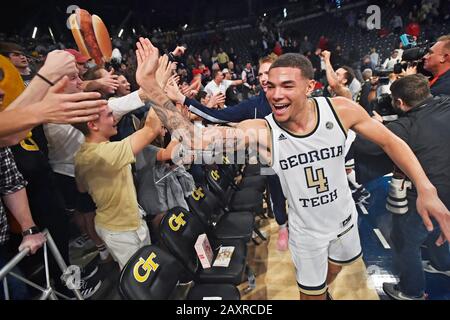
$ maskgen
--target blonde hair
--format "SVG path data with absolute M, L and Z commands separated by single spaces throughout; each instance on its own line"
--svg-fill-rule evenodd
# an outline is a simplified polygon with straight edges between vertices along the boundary
M 265 63 L 269 63 L 271 64 L 275 62 L 275 60 L 279 57 L 276 54 L 272 53 L 270 55 L 263 57 L 259 60 L 259 66 L 260 66 Z
M 444 48 L 449 51 L 450 51 L 450 34 L 446 35 L 444 35 L 438 38 L 437 41 L 438 42 L 442 42 L 440 41 L 444 42 Z

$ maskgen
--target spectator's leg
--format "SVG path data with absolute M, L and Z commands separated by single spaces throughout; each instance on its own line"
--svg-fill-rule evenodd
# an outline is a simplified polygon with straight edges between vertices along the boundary
M 31 298 L 28 290 L 26 284 L 12 276 L 8 275 L 7 278 L 9 297 L 10 300 L 27 300 Z M 0 269 L 2 269 L 11 259 L 13 257 L 9 252 L 6 244 L 2 244 L 4 245 L 0 245 Z M 5 300 L 3 282 L 3 278 L 0 281 L 0 300 Z M 22 272 L 16 267 L 12 271 L 18 275 L 23 276 Z
M 428 234 L 419 215 L 415 210 L 415 204 L 411 204 L 411 199 L 408 199 L 410 206 L 409 212 L 403 215 L 393 215 L 393 226 L 391 234 L 391 238 L 393 246 L 393 256 L 394 264 L 400 279 L 398 286 L 402 293 L 412 297 L 423 297 L 425 286 L 425 280 L 420 247 L 427 238 Z

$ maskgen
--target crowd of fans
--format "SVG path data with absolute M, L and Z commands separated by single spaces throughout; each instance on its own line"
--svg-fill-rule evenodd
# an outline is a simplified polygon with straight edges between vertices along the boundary
M 70 249 L 91 246 L 98 250 L 98 259 L 83 269 L 81 292 L 85 298 L 91 297 L 102 286 L 102 280 L 95 276 L 98 264 L 115 260 L 122 268 L 135 251 L 157 238 L 156 229 L 165 212 L 175 207 L 188 207 L 184 199 L 203 180 L 201 166 L 181 166 L 171 162 L 173 151 L 178 149 L 180 137 L 172 136 L 152 108 L 155 98 L 142 88 L 143 60 L 136 52 L 137 37 L 117 38 L 113 40 L 114 51 L 112 60 L 104 65 L 95 65 L 89 57 L 83 56 L 70 41 L 51 42 L 50 38 L 29 42 L 17 36 L 0 35 L 0 54 L 9 59 L 21 76 L 26 90 L 9 106 L 0 105 L 2 124 L 0 128 L 0 187 L 3 200 L 0 209 L 0 268 L 17 250 L 17 246 L 30 247 L 33 254 L 42 244 L 45 238 L 36 227 L 49 229 L 66 263 L 70 265 Z M 157 69 L 150 71 L 152 78 L 176 104 L 185 119 L 201 126 L 211 126 L 211 120 L 189 107 L 199 105 L 216 110 L 227 110 L 264 93 L 263 75 L 258 67 L 259 60 L 265 57 L 260 66 L 287 52 L 302 53 L 310 59 L 315 73 L 316 86 L 311 96 L 343 96 L 358 102 L 372 115 L 383 120 L 374 102 L 385 93 L 389 93 L 389 87 L 395 80 L 417 72 L 417 67 L 411 65 L 397 73 L 392 71 L 402 60 L 403 49 L 399 40 L 387 57 L 369 46 L 363 56 L 345 50 L 328 34 L 316 39 L 296 33 L 269 19 L 261 18 L 257 24 L 259 34 L 251 37 L 246 48 L 248 55 L 239 57 L 237 48 L 226 47 L 228 35 L 223 31 L 202 42 L 203 47 L 191 48 L 188 41 L 179 33 L 154 31 L 152 40 L 161 53 Z M 381 38 L 388 33 L 402 34 L 406 32 L 419 41 L 429 26 L 437 22 L 444 23 L 449 20 L 449 14 L 439 0 L 429 0 L 413 6 L 405 18 L 397 14 L 382 31 L 378 31 Z M 438 54 L 447 54 L 446 69 L 442 69 L 434 59 L 432 49 L 425 57 L 425 68 L 435 80 L 432 84 L 432 94 L 447 94 L 450 87 L 449 73 L 450 37 L 439 38 Z M 355 200 L 362 203 L 370 196 L 361 184 L 378 175 L 356 179 L 351 164 L 347 169 Z M 60 280 L 61 275 L 55 261 L 51 259 L 51 275 L 58 290 L 70 297 L 71 293 Z M 354 11 L 350 11 L 343 20 L 348 28 L 360 28 L 362 32 L 369 32 Z M 12 282 L 13 298 L 21 299 L 32 298 L 20 282 Z M 355 154 L 356 165 L 365 168 L 364 157 Z M 381 69 L 387 70 L 387 83 L 376 73 Z M 385 5 L 401 8 L 402 1 L 390 1 Z M 288 238 L 284 238 L 281 248 L 286 251 Z M 20 272 L 30 274 L 26 264 Z M 0 89 L 0 104 L 5 93 Z M 10 231 L 16 234 L 9 240 Z M 78 228 L 74 235 L 73 224 Z

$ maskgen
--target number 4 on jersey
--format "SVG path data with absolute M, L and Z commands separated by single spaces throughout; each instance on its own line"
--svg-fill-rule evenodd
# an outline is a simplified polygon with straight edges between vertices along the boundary
M 312 167 L 307 167 L 304 169 L 308 188 L 316 188 L 317 193 L 321 193 L 329 191 L 328 180 L 326 176 L 325 177 L 324 169 L 322 168 L 314 170 L 313 169 Z

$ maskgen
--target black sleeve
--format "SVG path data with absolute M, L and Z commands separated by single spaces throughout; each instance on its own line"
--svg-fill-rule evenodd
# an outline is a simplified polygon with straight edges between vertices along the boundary
M 409 142 L 409 129 L 410 123 L 409 119 L 405 117 L 406 118 L 402 118 L 397 121 L 390 122 L 386 127 L 392 132 L 407 143 Z

